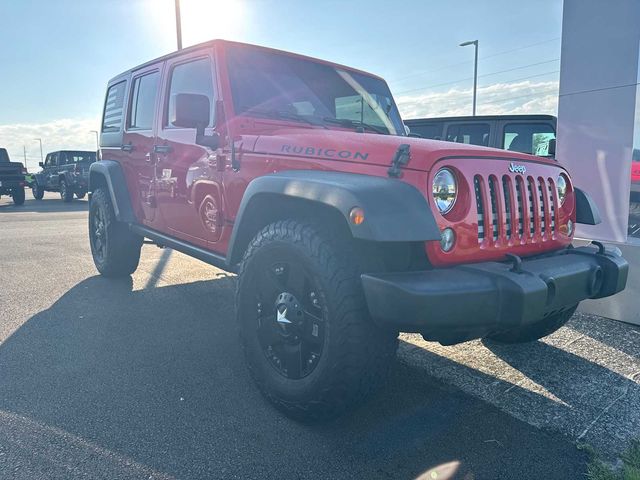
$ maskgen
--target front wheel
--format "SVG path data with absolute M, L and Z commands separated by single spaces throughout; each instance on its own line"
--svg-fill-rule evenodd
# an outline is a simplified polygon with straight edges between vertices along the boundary
M 130 232 L 127 224 L 117 221 L 109 195 L 103 188 L 97 188 L 92 196 L 89 208 L 89 235 L 91 251 L 96 268 L 103 275 L 109 277 L 119 277 L 131 275 L 137 268 L 139 261 L 143 238 Z
M 73 191 L 67 184 L 65 180 L 61 180 L 60 183 L 60 191 L 61 199 L 66 203 L 70 203 L 73 199 Z
M 40 187 L 37 183 L 33 182 L 31 189 L 34 199 L 38 200 L 42 200 L 44 195 L 44 188 Z
M 496 334 L 490 335 L 488 338 L 499 343 L 504 343 L 511 344 L 532 342 L 540 339 L 553 333 L 566 324 L 574 314 L 578 306 L 577 304 L 561 312 L 551 315 L 535 323 Z
M 12 190 L 12 196 L 13 202 L 15 206 L 20 206 L 24 204 L 25 200 L 25 191 L 23 187 L 19 187 Z
M 380 330 L 370 320 L 360 281 L 359 269 L 354 260 L 357 256 L 347 241 L 341 242 L 315 225 L 287 220 L 276 222 L 264 228 L 251 242 L 241 263 L 236 294 L 236 309 L 241 338 L 249 370 L 263 394 L 277 407 L 297 420 L 320 420 L 335 417 L 360 404 L 380 387 L 393 360 L 397 346 L 397 334 Z

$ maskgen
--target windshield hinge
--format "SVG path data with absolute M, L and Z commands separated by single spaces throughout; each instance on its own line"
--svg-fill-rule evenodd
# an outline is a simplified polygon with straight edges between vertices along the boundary
M 401 173 L 401 167 L 409 163 L 411 157 L 410 152 L 410 144 L 401 144 L 396 151 L 392 160 L 391 165 L 388 170 L 388 176 L 396 178 L 400 177 Z

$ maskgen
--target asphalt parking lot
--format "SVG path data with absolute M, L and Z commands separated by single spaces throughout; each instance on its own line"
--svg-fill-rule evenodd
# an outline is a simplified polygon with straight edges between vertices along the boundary
M 640 399 L 640 330 L 610 321 L 580 316 L 548 340 L 519 348 L 471 342 L 454 347 L 442 347 L 412 335 L 403 335 L 399 355 L 386 391 L 352 416 L 326 425 L 300 425 L 277 413 L 262 398 L 248 377 L 237 343 L 233 315 L 233 276 L 173 251 L 144 245 L 140 268 L 129 280 L 115 281 L 98 277 L 90 256 L 86 232 L 87 201 L 63 204 L 57 195 L 48 194 L 41 203 L 28 199 L 23 207 L 13 207 L 6 198 L 0 199 L 0 478 L 32 479 L 47 478 L 281 478 L 572 479 L 584 478 L 587 456 L 575 446 L 580 440 L 614 457 L 625 442 L 640 430 L 637 409 Z

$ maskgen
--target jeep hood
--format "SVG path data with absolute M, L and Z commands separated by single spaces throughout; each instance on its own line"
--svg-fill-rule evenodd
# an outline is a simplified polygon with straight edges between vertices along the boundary
M 337 130 L 298 128 L 285 128 L 257 137 L 251 150 L 257 153 L 272 155 L 371 164 L 383 166 L 390 166 L 395 153 L 400 145 L 406 144 L 410 145 L 411 159 L 404 169 L 429 171 L 435 162 L 444 157 L 496 157 L 523 162 L 531 162 L 557 164 L 554 160 L 530 155 L 496 149 L 456 143 L 417 138 Z

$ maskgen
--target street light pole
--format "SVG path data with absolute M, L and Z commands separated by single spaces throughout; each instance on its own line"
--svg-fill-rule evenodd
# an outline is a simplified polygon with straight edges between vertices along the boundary
M 90 133 L 94 133 L 96 138 L 96 147 L 98 151 L 99 149 L 99 135 L 98 131 L 94 130 L 91 130 Z
M 473 96 L 473 106 L 472 108 L 474 117 L 476 114 L 476 110 L 477 88 L 477 83 L 478 61 L 478 40 L 473 41 L 469 41 L 461 43 L 460 46 L 464 47 L 465 46 L 474 45 L 475 49 L 474 62 L 474 75 Z
M 43 158 L 43 154 L 42 139 L 40 138 L 35 138 L 35 140 L 39 141 L 40 145 L 41 163 L 45 160 Z
M 181 21 L 180 4 L 180 0 L 175 0 L 175 12 L 176 22 L 177 44 L 177 49 L 180 50 L 182 49 L 182 40 Z

